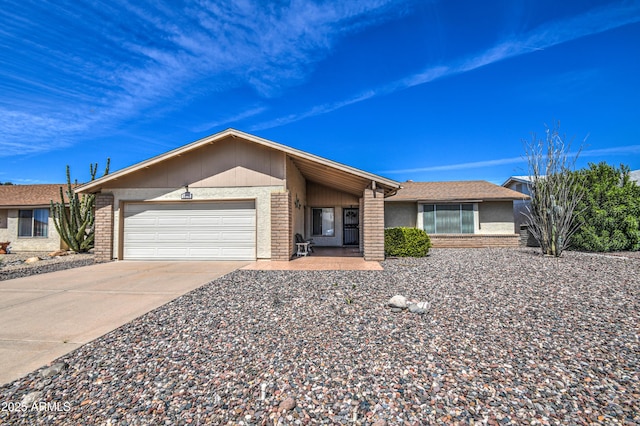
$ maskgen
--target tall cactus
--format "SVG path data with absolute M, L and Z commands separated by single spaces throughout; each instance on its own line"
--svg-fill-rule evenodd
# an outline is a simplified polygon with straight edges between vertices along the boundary
M 67 186 L 66 193 L 68 200 L 68 207 L 66 206 L 63 189 L 64 188 L 60 187 L 60 196 L 61 202 L 57 202 L 51 201 L 51 210 L 54 224 L 57 231 L 61 238 L 68 246 L 72 250 L 76 252 L 86 252 L 93 248 L 94 244 L 95 200 L 95 194 L 83 194 L 81 198 L 73 189 L 71 181 L 69 164 L 66 168 Z M 90 164 L 91 181 L 95 180 L 98 164 Z M 109 173 L 110 159 L 108 157 L 103 177 Z

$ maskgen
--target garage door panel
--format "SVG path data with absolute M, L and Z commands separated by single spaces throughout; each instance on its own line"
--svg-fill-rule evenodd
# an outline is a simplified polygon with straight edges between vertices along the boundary
M 190 234 L 189 240 L 192 242 L 200 242 L 215 241 L 220 240 L 221 236 L 221 232 L 194 232 Z
M 223 225 L 223 218 L 214 216 L 200 217 L 196 216 L 189 218 L 189 224 L 195 226 L 205 226 L 210 227 L 215 226 L 219 226 Z
M 132 226 L 139 226 L 143 227 L 146 226 L 148 227 L 157 225 L 157 219 L 155 218 L 134 216 L 134 217 L 129 218 L 129 222 L 128 223 Z
M 189 238 L 189 232 L 157 232 L 156 234 L 157 236 L 156 241 L 160 243 L 178 243 L 183 241 L 188 242 Z
M 251 249 L 247 248 L 226 248 L 222 250 L 222 257 L 228 258 L 232 258 L 248 256 L 250 252 Z
M 130 257 L 127 257 L 133 259 L 144 258 L 154 258 L 156 250 L 152 247 L 148 247 L 146 248 L 130 248 L 126 251 L 126 255 Z
M 255 224 L 255 218 L 246 217 L 240 216 L 234 217 L 226 217 L 222 218 L 222 222 L 223 226 L 236 226 L 253 227 Z
M 127 234 L 124 242 L 129 241 L 137 242 L 148 241 L 155 241 L 156 239 L 156 235 L 154 234 L 145 233 L 141 232 L 132 232 L 128 234 Z
M 189 218 L 185 217 L 167 216 L 159 216 L 157 220 L 157 226 L 180 226 L 184 227 L 189 225 Z
M 211 203 L 167 204 L 139 203 L 126 203 L 124 209 L 124 258 L 142 260 L 254 260 L 256 252 L 256 219 L 254 202 L 213 202 Z
M 237 232 L 225 231 L 221 233 L 221 239 L 225 241 L 232 242 L 242 242 L 250 240 L 252 235 L 252 232 Z

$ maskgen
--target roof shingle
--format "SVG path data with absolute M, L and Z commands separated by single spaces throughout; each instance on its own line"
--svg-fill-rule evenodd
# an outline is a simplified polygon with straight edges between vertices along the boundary
M 386 198 L 385 201 L 424 201 L 441 202 L 499 200 L 517 200 L 528 199 L 529 197 L 523 194 L 501 186 L 485 181 L 481 180 L 477 181 L 426 182 L 406 182 L 402 183 L 402 188 L 398 191 L 396 195 Z
M 63 187 L 64 193 L 66 184 L 37 184 L 35 185 L 0 185 L 0 208 L 4 208 L 49 206 L 52 200 L 58 202 L 60 201 L 59 188 Z M 65 202 L 69 202 L 65 193 Z

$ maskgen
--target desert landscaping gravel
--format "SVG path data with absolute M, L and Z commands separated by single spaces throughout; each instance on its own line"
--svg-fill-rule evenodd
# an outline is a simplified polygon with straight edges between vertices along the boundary
M 68 252 L 63 255 L 50 256 L 51 252 L 18 252 L 20 253 L 4 254 L 0 255 L 0 281 L 56 271 L 94 264 L 94 255 L 87 253 L 78 253 Z M 40 260 L 30 263 L 26 260 L 37 258 Z
M 542 257 L 532 249 L 435 249 L 424 259 L 389 259 L 382 263 L 385 271 L 235 271 L 149 313 L 57 360 L 53 370 L 44 368 L 0 388 L 0 424 L 101 424 L 124 425 L 223 424 L 246 425 L 308 424 L 371 425 L 474 424 L 508 425 L 513 424 L 640 424 L 640 259 L 566 252 L 560 259 Z M 396 294 L 431 303 L 427 314 L 393 313 L 385 304 Z

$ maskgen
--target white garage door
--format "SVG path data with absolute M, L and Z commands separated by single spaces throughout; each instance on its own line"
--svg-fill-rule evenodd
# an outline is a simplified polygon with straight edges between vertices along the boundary
M 256 218 L 254 201 L 248 202 L 179 203 L 171 204 L 137 203 L 126 203 L 124 207 L 124 259 L 131 260 L 256 260 Z

